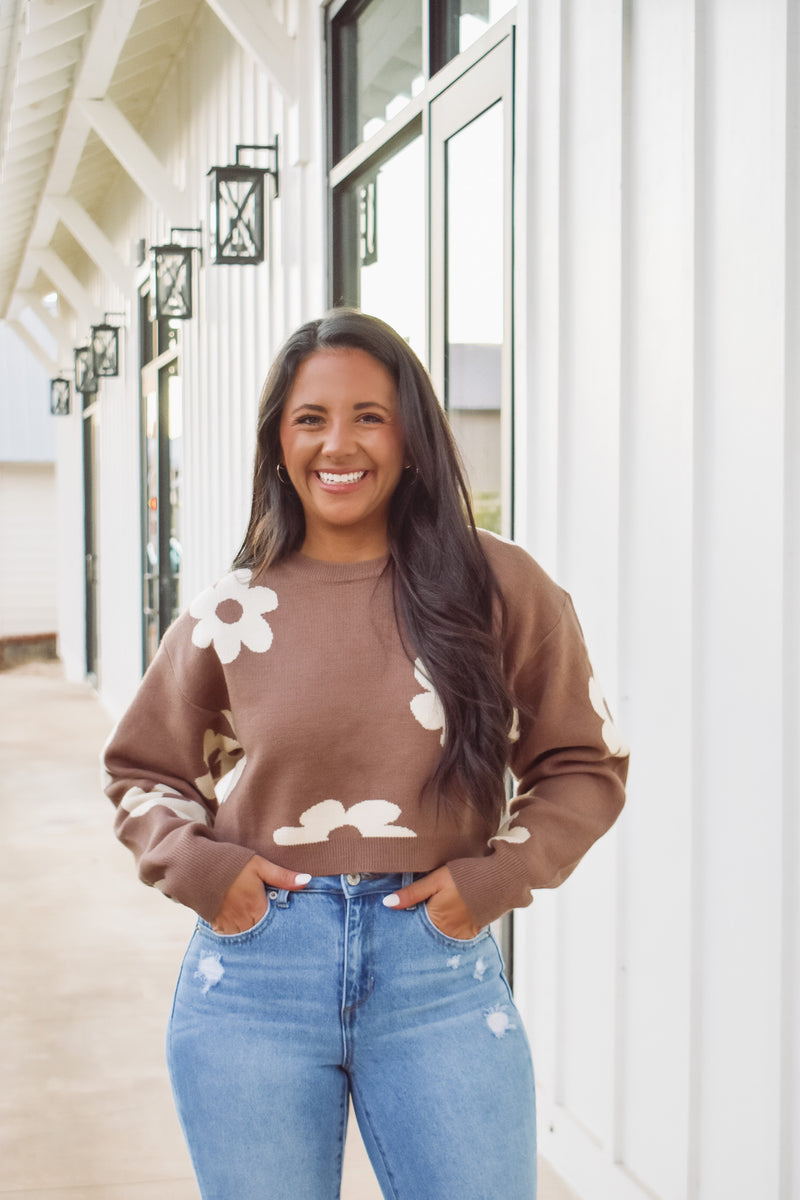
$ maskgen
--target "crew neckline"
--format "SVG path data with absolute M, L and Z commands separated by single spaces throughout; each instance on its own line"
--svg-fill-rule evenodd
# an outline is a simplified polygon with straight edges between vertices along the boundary
M 316 559 L 300 551 L 296 551 L 286 559 L 286 564 L 310 580 L 334 583 L 355 581 L 376 578 L 382 574 L 391 556 L 387 553 L 375 559 L 350 562 L 338 562 Z

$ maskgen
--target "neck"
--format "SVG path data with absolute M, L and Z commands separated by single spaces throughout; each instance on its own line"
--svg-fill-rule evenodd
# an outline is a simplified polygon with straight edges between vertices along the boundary
M 388 551 L 388 538 L 385 530 L 371 533 L 342 530 L 334 532 L 317 533 L 308 531 L 301 547 L 302 554 L 319 561 L 344 563 L 369 561 L 383 557 Z

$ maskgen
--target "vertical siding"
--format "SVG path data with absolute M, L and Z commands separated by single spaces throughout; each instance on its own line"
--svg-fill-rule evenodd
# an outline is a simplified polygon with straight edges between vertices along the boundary
M 610 694 L 616 694 L 616 632 L 619 504 L 618 483 L 620 382 L 620 297 L 621 45 L 622 12 L 620 0 L 570 0 L 562 6 L 562 157 L 561 161 L 559 419 L 558 498 L 558 579 L 573 595 L 593 655 L 595 670 Z M 558 1086 L 564 1102 L 586 1128 L 606 1144 L 611 1140 L 613 1112 L 606 1101 L 614 1075 L 613 1017 L 615 962 L 613 891 L 614 842 L 603 843 L 559 904 L 561 979 Z M 593 1004 L 585 1004 L 584 979 L 588 968 L 593 981 Z M 594 1072 L 584 1069 L 590 1057 L 596 1062 Z M 587 935 L 579 939 L 571 935 L 575 927 Z
M 781 858 L 782 785 L 780 751 L 782 666 L 783 484 L 785 288 L 785 198 L 786 5 L 775 0 L 754 5 L 707 4 L 698 14 L 698 130 L 697 347 L 695 413 L 694 765 L 695 849 L 694 1095 L 691 1195 L 777 1195 L 779 1146 Z M 735 1156 L 728 1152 L 746 1127 L 749 1153 Z M 738 1087 L 735 1063 L 747 1065 L 747 1088 Z
M 797 814 L 799 701 L 798 280 L 798 4 L 781 1 L 564 1 L 531 4 L 520 22 L 525 127 L 520 131 L 518 196 L 527 211 L 517 289 L 517 325 L 529 334 L 518 369 L 517 464 L 529 473 L 517 496 L 523 539 L 574 595 L 596 666 L 633 748 L 629 806 L 622 823 L 557 894 L 541 896 L 517 921 L 517 989 L 532 1032 L 540 1086 L 542 1146 L 586 1198 L 650 1196 L 668 1200 L 794 1199 L 798 1186 L 800 943 L 796 870 L 800 831 Z
M 646 0 L 627 7 L 626 35 L 623 212 L 623 372 L 620 633 L 620 706 L 622 723 L 634 749 L 631 777 L 631 802 L 621 831 L 620 922 L 622 931 L 619 1012 L 623 1040 L 616 1154 L 661 1196 L 678 1198 L 684 1194 L 687 1166 L 689 1047 L 691 779 L 689 765 L 692 730 L 689 684 L 691 668 L 693 381 L 694 325 L 692 270 L 694 251 L 694 197 L 692 171 L 694 76 L 692 0 L 666 5 Z
M 800 1194 L 800 888 L 797 867 L 800 857 L 800 737 L 800 580 L 800 346 L 800 2 L 793 0 L 787 5 L 787 105 L 786 138 L 787 161 L 785 202 L 786 224 L 786 353 L 784 486 L 785 490 L 784 554 L 783 741 L 783 908 L 782 939 L 783 961 L 781 1031 L 782 1056 L 780 1200 L 787 1200 Z

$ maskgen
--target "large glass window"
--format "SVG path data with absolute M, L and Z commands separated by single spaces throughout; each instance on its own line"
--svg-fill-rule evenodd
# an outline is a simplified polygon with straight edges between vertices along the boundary
M 492 26 L 515 7 L 515 0 L 334 0 L 331 5 L 330 38 L 332 86 L 330 136 L 331 161 L 338 162 L 360 144 L 369 140 L 402 111 L 423 91 L 428 79 L 461 53 L 467 50 Z
M 425 76 L 423 64 L 421 0 L 373 0 L 369 4 L 349 5 L 333 23 L 333 54 L 337 66 L 333 102 L 333 157 L 338 160 L 360 143 L 367 140 L 403 109 L 423 89 Z
M 404 146 L 343 186 L 337 197 L 339 236 L 350 251 L 339 259 L 341 269 L 335 285 L 336 302 L 352 303 L 366 312 L 379 315 L 405 337 L 423 360 L 426 354 L 425 307 L 425 170 L 422 135 L 417 135 Z
M 501 418 L 503 383 L 504 287 L 504 151 L 503 106 L 501 100 L 446 140 L 446 239 L 445 398 L 451 424 L 470 478 L 476 520 L 481 527 L 502 533 L 501 492 Z M 481 172 L 475 172 L 475 163 L 481 163 Z
M 352 305 L 386 320 L 404 336 L 428 366 L 464 459 L 477 521 L 481 526 L 506 534 L 513 533 L 512 489 L 511 255 L 513 19 L 510 0 L 412 0 L 336 4 L 330 7 L 331 87 L 331 302 Z M 495 38 L 483 37 L 498 22 Z M 423 65 L 423 46 L 430 52 Z
M 443 3 L 432 3 L 430 16 L 431 74 L 439 69 L 457 55 L 470 47 L 493 25 L 515 6 L 515 0 L 443 0 Z

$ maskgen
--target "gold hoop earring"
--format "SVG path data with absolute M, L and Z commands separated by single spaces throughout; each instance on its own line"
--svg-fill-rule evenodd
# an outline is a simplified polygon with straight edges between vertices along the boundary
M 409 478 L 412 484 L 416 482 L 419 477 L 419 469 L 417 465 L 411 464 L 407 464 L 404 469 L 409 472 L 414 472 Z
M 281 472 L 286 471 L 285 464 L 279 462 L 276 466 L 276 472 L 278 476 L 280 482 L 285 485 L 290 483 L 290 479 L 287 472 L 285 479 Z

